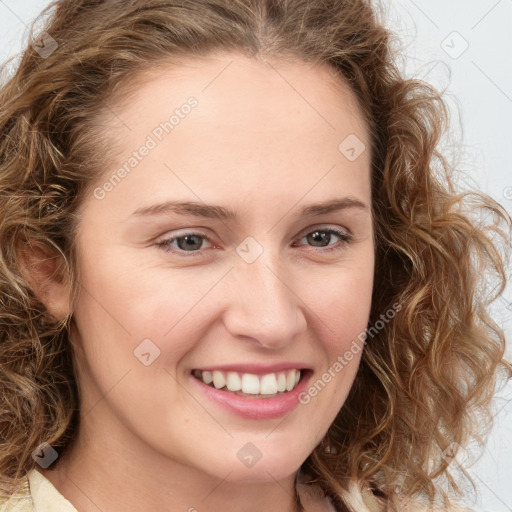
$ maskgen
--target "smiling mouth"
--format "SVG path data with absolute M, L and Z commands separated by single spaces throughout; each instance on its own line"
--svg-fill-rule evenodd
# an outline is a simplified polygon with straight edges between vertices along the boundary
M 193 370 L 192 375 L 205 384 L 215 389 L 250 398 L 271 398 L 281 396 L 295 389 L 302 377 L 308 370 L 291 369 L 263 375 L 217 370 L 209 371 Z

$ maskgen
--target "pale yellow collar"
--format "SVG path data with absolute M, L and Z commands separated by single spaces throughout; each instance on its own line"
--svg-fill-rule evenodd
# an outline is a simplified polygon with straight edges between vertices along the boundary
M 60 512 L 77 512 L 76 508 L 65 498 L 59 492 L 49 480 L 37 470 L 33 469 L 27 475 L 29 483 L 30 493 L 31 494 L 34 507 L 34 512 L 53 512 L 57 510 Z

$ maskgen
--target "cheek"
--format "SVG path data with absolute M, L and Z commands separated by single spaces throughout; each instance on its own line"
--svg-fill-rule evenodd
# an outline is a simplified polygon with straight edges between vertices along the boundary
M 315 379 L 310 382 L 308 387 L 300 399 L 305 406 L 315 408 L 315 413 L 326 430 L 334 419 L 346 399 L 357 373 L 364 346 L 364 342 L 370 313 L 373 284 L 373 258 L 369 252 L 367 258 L 361 258 L 358 265 L 348 263 L 334 272 L 331 268 L 328 275 L 316 275 L 314 293 L 311 288 L 302 292 L 309 310 L 313 312 L 309 322 L 316 334 L 316 338 L 325 355 L 324 364 Z
M 161 340 L 171 333 L 202 298 L 213 284 L 215 276 L 205 280 L 194 278 L 192 271 L 161 268 L 155 265 L 147 266 L 137 255 L 135 251 L 114 250 L 100 247 L 97 243 L 94 257 L 100 264 L 84 259 L 81 268 L 82 293 L 75 315 L 81 319 L 85 332 L 90 332 L 90 339 L 102 338 L 101 333 L 108 334 L 110 339 L 125 339 L 131 350 L 145 338 Z
M 82 267 L 82 281 L 85 287 L 76 315 L 81 322 L 80 326 L 88 340 L 101 340 L 102 350 L 109 352 L 111 357 L 119 357 L 121 350 L 129 361 L 133 356 L 133 351 L 144 339 L 150 339 L 161 349 L 166 360 L 166 346 L 172 338 L 172 356 L 175 361 L 190 348 L 190 340 L 200 337 L 201 326 L 207 326 L 215 315 L 216 302 L 206 296 L 219 284 L 219 271 L 200 272 L 191 268 L 172 269 L 156 266 L 147 267 L 136 258 L 120 251 L 102 250 L 96 243 L 96 264 L 86 260 Z M 305 274 L 296 275 L 291 284 L 298 299 L 296 308 L 301 308 L 315 332 L 315 336 L 327 351 L 329 360 L 336 356 L 366 328 L 370 309 L 373 280 L 373 257 L 371 251 L 359 251 L 356 258 L 348 258 L 338 266 L 320 266 Z
M 319 326 L 324 334 L 322 338 L 328 346 L 331 358 L 346 350 L 347 345 L 350 346 L 352 340 L 357 339 L 365 330 L 367 326 L 371 307 L 373 283 L 373 258 L 369 255 L 357 265 L 351 265 L 335 270 L 331 269 L 323 276 L 316 276 L 314 289 L 310 286 L 302 291 L 302 296 L 307 297 L 305 301 L 310 309 L 315 313 Z

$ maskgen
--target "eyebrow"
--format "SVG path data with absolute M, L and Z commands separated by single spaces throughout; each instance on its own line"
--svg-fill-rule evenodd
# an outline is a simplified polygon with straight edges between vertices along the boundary
M 239 223 L 239 215 L 234 211 L 219 205 L 210 205 L 205 203 L 193 201 L 187 201 L 171 200 L 157 204 L 138 208 L 132 214 L 132 216 L 141 217 L 172 213 L 187 216 L 192 216 L 222 220 L 228 220 Z M 368 211 L 370 207 L 358 199 L 353 197 L 341 197 L 319 203 L 307 205 L 300 212 L 301 216 L 311 217 L 348 209 L 357 209 Z

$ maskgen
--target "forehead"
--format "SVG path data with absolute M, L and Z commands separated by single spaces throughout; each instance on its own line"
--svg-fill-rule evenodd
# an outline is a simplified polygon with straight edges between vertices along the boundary
M 169 191 L 179 191 L 180 198 L 196 199 L 194 192 L 211 195 L 212 203 L 232 192 L 242 199 L 258 192 L 267 199 L 296 201 L 311 191 L 310 200 L 323 199 L 336 187 L 341 194 L 340 186 L 347 188 L 347 194 L 367 198 L 369 194 L 370 147 L 367 127 L 354 95 L 329 66 L 289 60 L 264 61 L 227 53 L 186 61 L 161 64 L 133 80 L 129 95 L 122 96 L 123 101 L 112 105 L 105 133 L 117 148 L 117 167 L 127 163 L 133 153 L 149 143 L 152 149 L 136 165 L 136 172 L 132 172 L 114 192 L 136 200 L 144 191 L 168 200 Z

